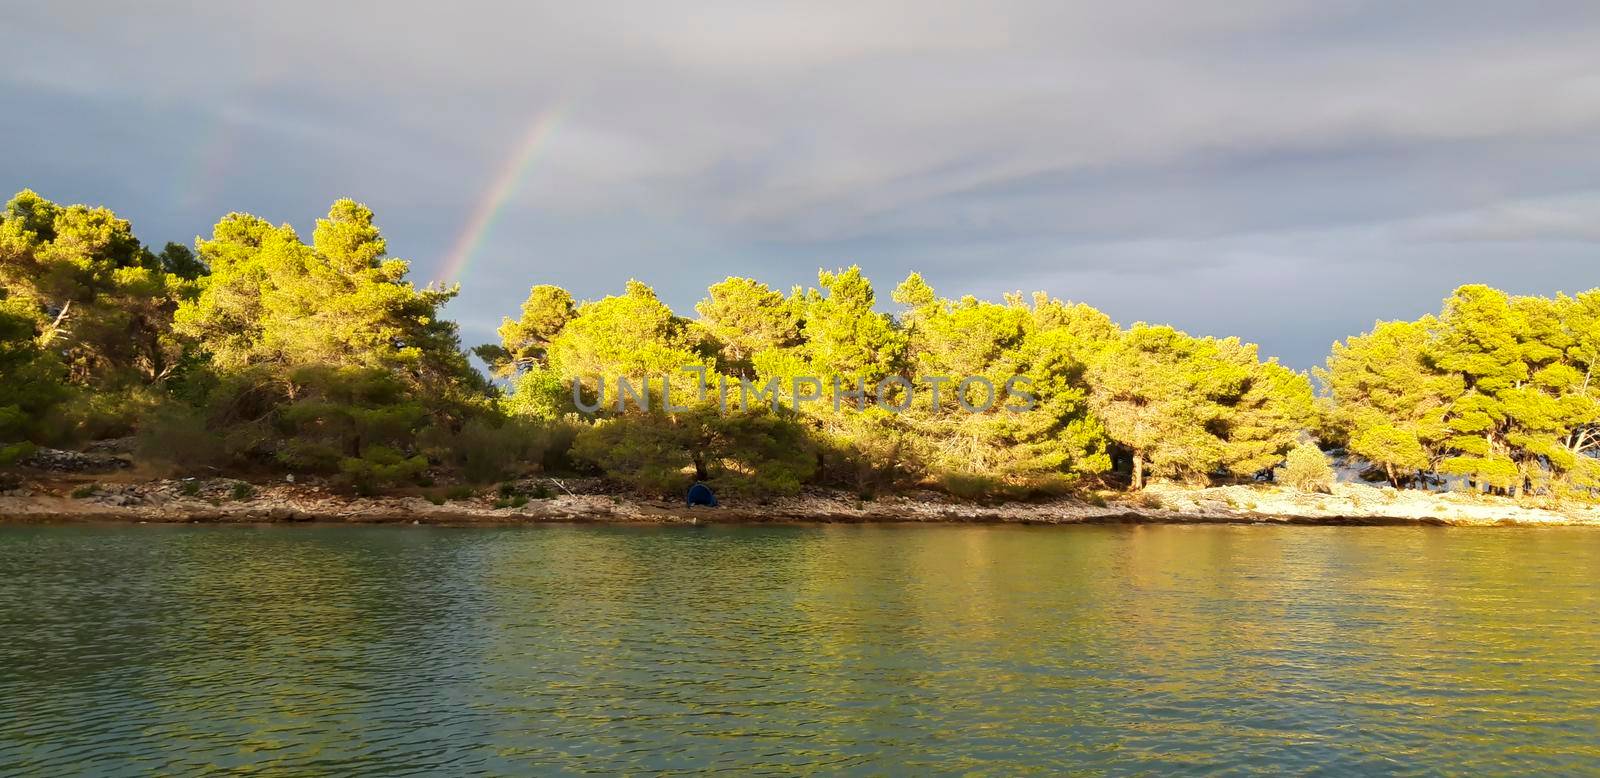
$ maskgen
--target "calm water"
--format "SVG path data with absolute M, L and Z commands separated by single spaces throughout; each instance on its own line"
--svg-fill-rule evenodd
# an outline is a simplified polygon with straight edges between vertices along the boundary
M 1267 771 L 1495 773 L 1499 771 L 1600 772 L 1600 532 L 1586 530 L 1208 527 L 1005 528 L 963 527 L 594 528 L 447 529 L 420 527 L 0 527 L 0 775 L 199 773 L 253 770 L 273 774 L 429 774 L 689 771 L 899 773 Z

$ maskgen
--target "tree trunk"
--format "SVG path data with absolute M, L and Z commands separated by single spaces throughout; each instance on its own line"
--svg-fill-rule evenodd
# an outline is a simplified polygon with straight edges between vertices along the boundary
M 1133 462 L 1132 485 L 1134 490 L 1142 490 L 1144 487 L 1144 462 L 1142 452 L 1135 451 L 1133 455 Z
M 697 453 L 693 455 L 693 461 L 695 469 L 697 481 L 703 481 L 708 480 L 707 468 L 703 454 Z
M 1392 486 L 1399 489 L 1400 485 L 1392 464 L 1386 462 L 1384 465 L 1387 477 Z

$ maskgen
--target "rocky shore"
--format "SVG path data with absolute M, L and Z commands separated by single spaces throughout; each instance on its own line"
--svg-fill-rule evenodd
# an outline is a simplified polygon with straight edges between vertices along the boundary
M 797 496 L 767 500 L 728 498 L 720 508 L 687 508 L 681 504 L 603 492 L 603 485 L 550 479 L 529 479 L 502 490 L 459 491 L 447 499 L 440 490 L 414 495 L 359 497 L 316 485 L 284 483 L 254 484 L 229 478 L 92 481 L 83 478 L 15 478 L 0 494 L 0 522 L 48 522 L 251 523 L 274 522 L 392 523 L 482 525 L 572 522 L 688 524 L 725 523 L 955 523 L 1073 524 L 1116 523 L 1271 523 L 1275 524 L 1505 526 L 1600 525 L 1600 506 L 1541 507 L 1470 494 L 1434 494 L 1354 484 L 1336 484 L 1331 494 L 1315 494 L 1262 485 L 1193 489 L 1159 484 L 1135 494 L 1094 501 L 1066 498 L 1038 502 L 972 503 L 934 492 L 918 492 L 864 500 L 846 492 L 810 490 Z

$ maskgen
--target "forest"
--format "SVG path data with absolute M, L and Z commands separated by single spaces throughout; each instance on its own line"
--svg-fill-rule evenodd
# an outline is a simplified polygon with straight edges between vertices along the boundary
M 851 490 L 864 497 L 911 488 L 935 488 L 959 497 L 1025 499 L 1169 481 L 1191 484 L 1273 481 L 1326 490 L 1335 456 L 1356 464 L 1362 478 L 1400 488 L 1456 488 L 1520 498 L 1595 500 L 1600 491 L 1600 288 L 1570 296 L 1515 296 L 1481 285 L 1460 286 L 1435 313 L 1413 321 L 1386 321 L 1338 343 L 1312 376 L 1287 368 L 1236 338 L 1195 337 L 1169 326 L 1139 323 L 1123 328 L 1097 309 L 1038 292 L 995 301 L 943 296 L 913 272 L 883 300 L 858 267 L 818 272 L 816 287 L 779 290 L 745 277 L 713 284 L 689 316 L 672 311 L 647 284 L 631 279 L 613 296 L 582 302 L 560 287 L 534 284 L 520 310 L 504 319 L 496 342 L 465 349 L 457 326 L 441 314 L 459 287 L 416 286 L 407 261 L 392 257 L 370 209 L 350 199 L 336 201 L 306 242 L 290 226 L 231 212 L 192 247 L 168 242 L 158 251 L 136 239 L 130 223 L 103 207 L 56 204 L 25 189 L 0 212 L 0 467 L 24 465 L 37 449 L 132 438 L 138 460 L 177 474 L 300 475 L 366 495 L 439 482 L 487 483 L 537 473 L 593 474 L 640 494 L 676 495 L 698 478 L 731 495 L 792 494 L 809 485 Z M 721 408 L 715 398 L 685 396 L 673 406 L 578 412 L 598 396 L 601 377 L 654 378 L 679 372 L 701 365 L 709 381 L 793 383 L 798 377 L 843 376 L 848 402 L 801 402 L 781 391 L 774 405 Z M 927 376 L 983 377 L 995 387 L 1022 376 L 1036 401 L 1023 410 L 993 402 L 982 412 L 951 411 L 950 402 L 984 408 L 978 383 L 944 385 L 945 401 L 905 388 Z

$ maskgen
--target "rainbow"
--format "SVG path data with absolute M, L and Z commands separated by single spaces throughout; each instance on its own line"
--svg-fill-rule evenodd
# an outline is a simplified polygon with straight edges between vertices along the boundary
M 449 251 L 438 278 L 441 285 L 459 279 L 471 259 L 492 229 L 496 219 L 517 188 L 540 148 L 550 136 L 562 113 L 556 108 L 537 115 L 499 173 L 480 197 Z

